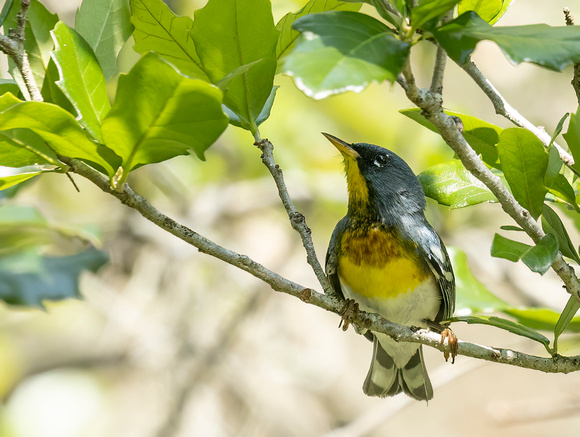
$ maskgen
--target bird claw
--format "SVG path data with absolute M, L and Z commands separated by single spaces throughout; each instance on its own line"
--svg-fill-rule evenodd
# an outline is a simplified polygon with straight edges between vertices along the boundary
M 441 344 L 444 345 L 447 343 L 448 348 L 444 349 L 444 356 L 446 363 L 450 356 L 453 364 L 458 351 L 458 341 L 457 337 L 454 333 L 450 328 L 446 328 L 441 331 Z
M 344 306 L 340 313 L 341 316 L 341 320 L 338 327 L 345 331 L 347 330 L 350 325 L 353 321 L 355 316 L 359 313 L 359 304 L 352 299 L 346 299 Z

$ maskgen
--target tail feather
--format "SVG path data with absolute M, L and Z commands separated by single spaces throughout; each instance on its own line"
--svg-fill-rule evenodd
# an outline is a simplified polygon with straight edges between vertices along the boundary
M 397 367 L 393 358 L 384 349 L 376 337 L 374 341 L 373 358 L 369 371 L 363 385 L 363 389 L 364 393 L 370 396 L 375 396 L 382 397 L 393 396 L 401 392 L 405 392 L 409 396 L 418 400 L 430 400 L 433 396 L 433 389 L 424 364 L 423 356 L 421 347 L 420 346 L 403 367 Z

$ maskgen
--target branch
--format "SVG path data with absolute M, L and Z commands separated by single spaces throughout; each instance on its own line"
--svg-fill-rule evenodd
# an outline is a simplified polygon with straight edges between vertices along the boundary
M 447 55 L 444 49 L 440 46 L 438 46 L 436 56 L 431 85 L 430 88 L 430 92 L 435 93 L 442 94 L 444 73 L 446 62 Z
M 458 64 L 475 82 L 489 98 L 495 109 L 496 113 L 506 118 L 518 127 L 522 127 L 532 132 L 547 148 L 551 142 L 551 136 L 546 132 L 536 126 L 524 117 L 504 99 L 497 89 L 493 86 L 472 61 L 462 64 Z M 562 160 L 569 167 L 574 164 L 574 158 L 554 141 L 553 145 L 557 149 Z
M 422 110 L 424 115 L 438 130 L 443 139 L 457 155 L 466 169 L 487 186 L 497 198 L 503 210 L 515 220 L 526 232 L 536 244 L 546 235 L 527 210 L 520 205 L 502 182 L 499 177 L 492 173 L 467 142 L 461 133 L 453 118 L 443 112 L 441 102 L 441 96 L 416 87 L 410 66 L 407 62 L 402 70 L 407 86 L 406 93 L 408 98 Z M 562 280 L 566 286 L 567 291 L 580 302 L 580 283 L 572 267 L 564 261 L 561 252 L 558 252 L 556 259 L 552 264 L 552 268 Z
M 574 63 L 574 69 L 573 78 L 571 82 L 575 92 L 579 104 L 580 106 L 580 63 Z M 565 21 L 567 26 L 574 26 L 574 19 L 569 8 L 565 7 L 563 11 L 565 17 Z
M 317 257 L 311 236 L 311 231 L 306 223 L 304 215 L 297 211 L 289 194 L 284 180 L 282 171 L 278 164 L 274 160 L 272 143 L 268 139 L 264 139 L 254 144 L 262 151 L 261 159 L 270 172 L 276 184 L 280 198 L 289 217 L 292 228 L 298 232 L 301 238 L 302 242 L 307 254 L 307 259 L 325 293 L 332 293 L 333 290 L 325 273 Z
M 24 49 L 25 33 L 27 21 L 27 16 L 30 5 L 30 0 L 21 0 L 21 8 L 17 16 L 17 29 L 10 29 L 9 36 L 0 35 L 0 50 L 12 59 L 21 74 L 31 99 L 35 101 L 43 101 L 41 93 L 36 82 L 29 63 L 27 54 Z
M 210 255 L 247 272 L 267 283 L 274 289 L 298 298 L 308 303 L 337 314 L 341 314 L 345 302 L 334 295 L 326 295 L 300 285 L 280 276 L 250 258 L 220 246 L 155 209 L 147 200 L 136 193 L 126 184 L 118 191 L 114 190 L 102 174 L 80 161 L 65 157 L 58 157 L 70 166 L 70 170 L 88 179 L 103 191 L 117 198 L 124 204 L 134 209 L 154 224 L 199 249 L 199 251 Z M 552 358 L 530 355 L 508 349 L 496 348 L 459 341 L 458 354 L 483 360 L 553 373 L 567 373 L 580 370 L 580 356 L 563 357 L 558 355 Z M 446 351 L 447 345 L 442 344 L 440 334 L 423 329 L 417 330 L 413 328 L 389 322 L 379 315 L 361 311 L 353 315 L 353 323 L 376 332 L 387 334 L 398 341 L 420 343 L 442 351 Z M 455 126 L 454 122 L 449 118 L 451 125 Z

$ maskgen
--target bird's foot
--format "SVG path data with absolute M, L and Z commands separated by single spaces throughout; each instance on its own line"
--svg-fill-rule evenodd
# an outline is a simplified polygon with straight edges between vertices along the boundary
M 340 313 L 341 317 L 341 320 L 339 324 L 339 328 L 342 328 L 343 331 L 346 331 L 351 323 L 353 322 L 354 317 L 358 314 L 359 310 L 359 304 L 352 299 L 346 299 L 344 306 Z
M 457 337 L 452 330 L 448 326 L 441 331 L 441 344 L 444 345 L 447 343 L 448 348 L 444 349 L 444 357 L 447 362 L 450 356 L 453 364 L 458 351 L 458 341 Z

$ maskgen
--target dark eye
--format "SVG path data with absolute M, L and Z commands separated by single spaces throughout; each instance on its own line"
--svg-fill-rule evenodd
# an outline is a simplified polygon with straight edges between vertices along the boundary
M 378 167 L 382 167 L 386 165 L 389 161 L 390 158 L 389 155 L 385 154 L 380 154 L 378 155 L 377 155 L 373 163 L 374 165 Z

